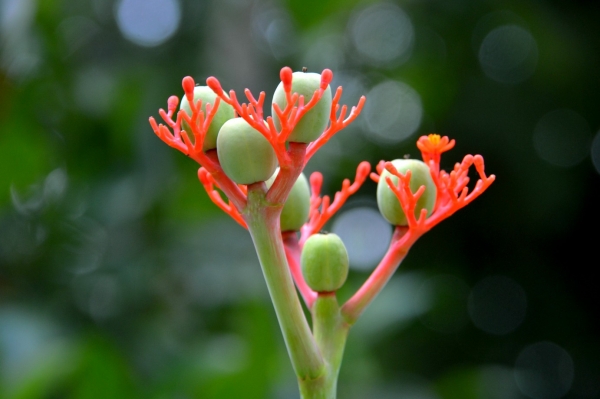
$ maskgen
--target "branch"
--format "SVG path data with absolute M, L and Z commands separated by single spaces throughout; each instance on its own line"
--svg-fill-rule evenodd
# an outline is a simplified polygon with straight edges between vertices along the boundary
M 321 197 L 320 194 L 323 178 L 319 172 L 315 172 L 310 176 L 311 192 L 311 202 L 309 214 L 309 220 L 301 229 L 301 234 L 300 243 L 302 246 L 308 238 L 322 229 L 329 219 L 339 210 L 349 197 L 355 193 L 361 186 L 369 175 L 371 168 L 369 162 L 363 161 L 358 165 L 354 182 L 351 184 L 349 180 L 345 179 L 342 184 L 342 189 L 335 194 L 333 202 L 330 204 L 330 196 L 325 196 Z
M 336 93 L 333 99 L 330 114 L 330 124 L 329 126 L 318 139 L 311 143 L 308 148 L 306 158 L 306 163 L 315 154 L 317 150 L 330 140 L 335 134 L 353 122 L 360 113 L 364 105 L 366 100 L 365 96 L 362 95 L 357 105 L 352 107 L 350 114 L 346 119 L 345 116 L 347 109 L 346 105 L 342 106 L 339 117 L 336 116 L 340 108 L 338 104 L 342 94 L 342 88 L 341 86 L 337 88 Z
M 226 204 L 219 192 L 214 187 L 220 188 L 212 176 L 206 169 L 201 167 L 198 171 L 198 176 L 210 199 L 221 209 L 239 224 L 246 229 L 248 228 L 243 218 L 236 207 L 229 200 Z
M 238 210 L 242 210 L 246 205 L 246 197 L 239 187 L 225 175 L 216 156 L 208 156 L 216 151 L 203 152 L 204 139 L 209 127 L 219 107 L 220 99 L 216 100 L 214 105 L 206 104 L 206 116 L 201 109 L 202 101 L 194 102 L 194 91 L 195 83 L 192 77 L 187 76 L 182 81 L 182 85 L 193 115 L 188 115 L 185 110 L 179 110 L 176 120 L 172 119 L 179 102 L 177 96 L 171 96 L 168 100 L 168 113 L 160 108 L 159 113 L 166 124 L 158 124 L 154 118 L 150 117 L 149 122 L 154 132 L 162 141 L 193 159 L 211 174 L 214 180 Z M 193 132 L 181 131 L 181 126 L 183 119 L 187 122 Z M 194 141 L 192 142 L 188 133 L 192 134 Z
M 410 239 L 409 232 L 406 227 L 397 226 L 392 237 L 388 250 L 379 264 L 361 287 L 341 308 L 341 312 L 345 320 L 350 324 L 354 324 L 359 317 L 380 292 L 387 283 L 405 257 L 416 238 Z
M 302 248 L 299 244 L 298 238 L 296 232 L 286 232 L 282 234 L 286 255 L 291 274 L 294 280 L 295 284 L 301 295 L 308 309 L 311 310 L 315 300 L 317 299 L 318 293 L 312 290 L 307 284 L 302 273 L 300 262 Z

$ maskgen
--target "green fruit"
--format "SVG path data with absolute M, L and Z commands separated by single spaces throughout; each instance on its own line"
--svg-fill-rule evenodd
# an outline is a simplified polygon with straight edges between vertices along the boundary
M 301 262 L 302 272 L 308 286 L 316 292 L 333 292 L 340 288 L 346 280 L 348 274 L 349 262 L 347 251 L 340 237 L 334 234 L 315 234 L 308 238 L 305 242 L 301 256 Z
M 284 205 L 280 219 L 280 225 L 281 231 L 298 231 L 308 219 L 310 207 L 310 192 L 308 180 L 302 172 L 294 184 Z M 270 188 L 274 181 L 279 171 L 278 168 L 270 179 L 266 181 L 267 187 Z
M 235 115 L 233 107 L 221 100 L 219 106 L 206 134 L 203 145 L 203 150 L 206 151 L 216 148 L 216 142 L 218 133 L 222 126 L 226 121 L 235 117 Z M 194 89 L 194 102 L 196 103 L 200 100 L 202 100 L 201 110 L 206 118 L 206 104 L 208 103 L 212 105 L 215 103 L 217 96 L 208 86 L 196 86 Z M 191 108 L 186 96 L 183 96 L 180 107 L 180 109 L 184 110 L 191 118 L 192 114 Z M 182 123 L 182 128 L 187 132 L 189 137 L 193 140 L 192 130 L 188 123 L 184 120 Z
M 409 170 L 411 171 L 410 188 L 413 193 L 417 191 L 421 185 L 425 185 L 425 190 L 417 202 L 415 209 L 415 216 L 418 220 L 422 209 L 427 209 L 427 215 L 430 215 L 434 207 L 437 193 L 437 189 L 432 179 L 429 167 L 423 161 L 408 159 L 398 159 L 391 162 L 395 167 L 403 176 Z M 398 185 L 398 178 L 390 173 L 385 169 L 380 178 L 377 188 L 377 201 L 379 209 L 384 218 L 394 225 L 405 226 L 408 224 L 406 217 L 395 194 L 389 187 L 385 178 L 390 177 L 394 185 Z
M 217 152 L 220 164 L 224 172 L 230 179 L 239 184 L 250 184 L 267 180 L 274 172 L 277 166 L 277 157 L 269 141 L 259 132 L 252 127 L 242 118 L 234 118 L 225 122 L 221 128 L 217 137 Z
M 324 92 L 321 98 L 301 119 L 295 127 L 287 140 L 293 142 L 309 143 L 315 140 L 320 136 L 327 126 L 330 114 L 332 99 L 331 89 L 329 85 Z M 292 75 L 292 93 L 296 92 L 304 97 L 304 104 L 307 104 L 311 99 L 315 91 L 319 89 L 321 81 L 321 75 L 316 73 L 294 72 Z M 273 98 L 273 103 L 277 104 L 281 110 L 285 110 L 287 103 L 282 81 L 276 89 Z M 273 107 L 272 108 L 272 114 L 275 125 L 278 130 L 281 128 L 281 124 Z

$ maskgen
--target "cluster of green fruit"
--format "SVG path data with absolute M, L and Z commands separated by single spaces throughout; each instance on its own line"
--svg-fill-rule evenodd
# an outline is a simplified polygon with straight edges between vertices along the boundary
M 216 148 L 220 164 L 227 176 L 236 183 L 246 185 L 268 180 L 273 174 L 277 166 L 277 156 L 271 144 L 264 136 L 241 117 L 235 117 L 235 112 L 231 105 L 221 102 L 204 139 L 203 150 L 208 151 Z M 289 142 L 309 143 L 317 139 L 327 126 L 332 100 L 331 88 L 328 86 L 318 103 L 308 111 L 296 125 L 288 138 Z M 292 91 L 303 97 L 307 103 L 321 86 L 321 75 L 316 73 L 296 72 L 292 75 Z M 207 86 L 196 86 L 194 90 L 194 102 L 202 101 L 202 111 L 206 112 L 205 104 L 214 104 L 217 95 Z M 273 104 L 277 104 L 280 109 L 284 109 L 287 105 L 286 93 L 281 82 L 273 95 Z M 181 103 L 181 108 L 191 115 L 191 107 L 185 96 Z M 276 128 L 281 130 L 281 122 L 276 112 L 272 110 L 273 121 Z M 190 127 L 185 121 L 183 125 L 184 130 L 189 131 Z
M 264 181 L 268 188 L 272 185 L 278 172 L 276 154 L 270 142 L 243 118 L 235 116 L 234 107 L 222 101 L 204 138 L 203 151 L 216 150 L 221 167 L 227 176 L 236 183 L 246 185 Z M 305 242 L 301 258 L 303 274 L 308 285 L 316 292 L 332 292 L 340 288 L 346 280 L 349 262 L 346 248 L 338 235 L 318 233 L 313 235 Z M 301 173 L 290 192 L 281 214 L 280 223 L 281 231 L 299 231 L 308 219 L 310 206 L 310 189 L 306 176 Z M 309 143 L 317 139 L 327 126 L 332 102 L 331 90 L 328 86 L 320 100 L 302 118 L 295 126 L 288 138 L 289 142 Z M 402 175 L 411 170 L 410 188 L 413 193 L 423 184 L 426 190 L 417 202 L 414 216 L 418 217 L 422 209 L 427 209 L 428 215 L 433 211 L 436 195 L 436 188 L 427 165 L 420 160 L 400 159 L 391 162 Z M 386 170 L 381 174 L 377 189 L 377 202 L 381 213 L 392 225 L 407 226 L 407 219 L 396 196 L 387 183 L 386 178 L 390 178 L 393 184 L 398 185 L 398 178 Z M 292 91 L 308 101 L 319 88 L 321 83 L 321 75 L 316 73 L 296 72 L 292 76 Z M 217 96 L 208 86 L 195 86 L 194 91 L 194 102 L 202 101 L 202 111 L 206 113 L 206 104 L 214 104 Z M 288 104 L 284 84 L 280 83 L 273 96 L 273 103 L 283 110 Z M 185 96 L 180 107 L 191 116 L 192 110 Z M 277 129 L 281 130 L 281 122 L 272 106 L 273 123 Z M 191 133 L 191 128 L 184 120 L 182 128 Z

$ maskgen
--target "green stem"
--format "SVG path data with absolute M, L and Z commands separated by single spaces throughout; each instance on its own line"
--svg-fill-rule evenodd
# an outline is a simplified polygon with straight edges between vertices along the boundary
M 299 381 L 301 394 L 302 399 L 336 399 L 337 380 L 341 364 L 348 331 L 350 326 L 342 318 L 335 293 L 320 293 L 314 304 L 312 311 L 313 319 L 313 330 L 314 336 L 326 362 L 326 372 L 320 378 L 309 381 Z
M 256 249 L 266 282 L 284 338 L 292 364 L 299 380 L 309 381 L 318 379 L 326 372 L 325 363 L 304 315 L 287 263 L 281 233 L 279 227 L 279 219 L 282 205 L 274 206 L 268 204 L 265 198 L 265 190 L 264 183 L 248 186 L 248 202 L 245 212 L 245 218 Z

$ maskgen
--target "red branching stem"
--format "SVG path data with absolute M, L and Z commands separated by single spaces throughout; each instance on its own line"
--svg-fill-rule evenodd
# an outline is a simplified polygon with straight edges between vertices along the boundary
M 305 143 L 289 142 L 289 148 L 285 155 L 289 162 L 280 165 L 280 170 L 271 187 L 267 193 L 266 200 L 273 204 L 284 203 L 291 190 L 302 170 L 305 164 L 304 158 L 305 156 L 307 146 Z
M 332 104 L 330 114 L 330 122 L 329 126 L 318 139 L 311 143 L 308 148 L 306 158 L 307 162 L 316 152 L 320 148 L 326 143 L 338 132 L 343 129 L 355 120 L 362 110 L 367 99 L 362 95 L 357 105 L 352 107 L 350 113 L 347 118 L 345 117 L 347 110 L 347 105 L 342 106 L 340 111 L 339 101 L 342 94 L 342 86 L 338 87 L 332 100 Z M 338 117 L 337 115 L 339 110 L 340 112 Z
M 210 199 L 221 209 L 239 224 L 246 229 L 247 229 L 246 223 L 236 207 L 230 201 L 226 203 L 221 196 L 218 190 L 214 189 L 219 187 L 213 177 L 205 168 L 201 167 L 198 171 L 198 176 Z
M 296 286 L 298 289 L 308 309 L 311 309 L 318 295 L 317 292 L 313 291 L 307 284 L 302 273 L 300 263 L 300 259 L 302 248 L 299 244 L 298 238 L 296 232 L 286 232 L 282 233 L 286 256 L 290 270 Z
M 462 162 L 456 164 L 453 170 L 449 173 L 439 169 L 440 155 L 454 146 L 454 140 L 450 140 L 446 137 L 441 138 L 437 135 L 422 136 L 417 144 L 423 155 L 424 161 L 429 165 L 432 177 L 437 189 L 436 204 L 432 213 L 427 219 L 427 209 L 420 210 L 419 218 L 415 217 L 415 209 L 417 201 L 425 190 L 425 186 L 421 186 L 413 193 L 410 188 L 411 171 L 402 174 L 397 171 L 391 162 L 381 161 L 377 166 L 378 175 L 372 172 L 371 179 L 378 181 L 384 169 L 399 179 L 396 186 L 390 177 L 386 177 L 386 183 L 396 196 L 407 219 L 407 226 L 397 226 L 391 241 L 390 247 L 383 259 L 363 285 L 342 307 L 342 312 L 348 323 L 354 323 L 364 310 L 378 294 L 397 268 L 411 247 L 418 238 L 437 224 L 471 202 L 490 186 L 495 179 L 495 175 L 485 176 L 483 157 L 468 155 L 464 157 Z M 468 169 L 474 164 L 480 178 L 473 189 L 469 194 L 468 181 Z
M 439 172 L 439 168 L 441 156 L 442 153 L 448 151 L 454 147 L 455 143 L 454 139 L 450 140 L 446 135 L 442 137 L 437 134 L 430 134 L 427 136 L 421 136 L 417 142 L 417 146 L 421 152 L 424 162 L 429 165 L 433 175 L 434 173 L 436 176 Z M 430 165 L 430 161 L 433 161 L 433 166 Z
M 437 197 L 438 202 L 432 215 L 427 219 L 426 223 L 429 229 L 468 204 L 480 195 L 492 184 L 495 179 L 495 175 L 486 176 L 484 168 L 484 161 L 482 155 L 466 155 L 461 163 L 457 163 L 454 168 L 449 174 L 442 170 L 439 174 L 439 183 L 437 183 L 438 194 Z M 471 165 L 474 165 L 480 177 L 473 188 L 469 194 L 467 184 L 469 181 L 467 174 Z
M 314 93 L 310 100 L 305 103 L 305 99 L 297 93 L 292 93 L 292 83 L 293 73 L 289 67 L 285 67 L 280 70 L 280 75 L 286 97 L 286 107 L 282 110 L 277 104 L 273 104 L 274 111 L 281 123 L 281 127 L 278 131 L 271 116 L 265 119 L 263 110 L 265 95 L 262 91 L 257 100 L 248 89 L 244 90 L 249 103 L 240 103 L 234 91 L 230 91 L 228 96 L 224 91 L 220 83 L 214 76 L 207 79 L 207 84 L 221 100 L 232 106 L 237 114 L 263 135 L 271 144 L 277 156 L 281 169 L 291 167 L 292 162 L 286 147 L 286 142 L 295 127 L 306 113 L 315 106 L 322 97 L 323 93 L 329 84 L 333 76 L 332 72 L 326 68 L 322 73 L 320 87 Z M 347 121 L 341 121 L 347 126 L 355 117 Z
M 394 185 L 394 184 L 390 177 L 386 177 L 386 182 L 390 189 L 394 192 L 407 219 L 408 225 L 411 232 L 418 231 L 422 233 L 426 231 L 425 226 L 427 212 L 426 208 L 421 210 L 418 221 L 414 214 L 418 199 L 422 196 L 425 190 L 425 186 L 420 186 L 414 194 L 410 188 L 411 171 L 409 169 L 404 175 L 398 172 L 391 162 L 387 162 L 385 165 L 386 170 L 395 176 L 399 179 L 398 185 Z
M 310 177 L 311 193 L 311 200 L 309 214 L 309 220 L 301 229 L 300 245 L 303 245 L 306 240 L 312 235 L 320 231 L 331 217 L 341 208 L 348 198 L 358 190 L 370 174 L 371 167 L 368 162 L 364 161 L 358 165 L 354 181 L 351 185 L 349 178 L 343 181 L 341 190 L 336 193 L 332 203 L 329 196 L 320 196 L 323 179 L 322 175 L 318 172 L 314 172 Z
M 233 107 L 237 114 L 263 135 L 271 144 L 277 156 L 280 166 L 290 162 L 286 154 L 285 142 L 281 143 L 277 140 L 278 133 L 273 123 L 268 120 L 272 117 L 267 118 L 266 123 L 263 117 L 264 113 L 263 110 L 265 95 L 262 91 L 257 100 L 248 89 L 244 90 L 249 103 L 240 103 L 237 98 L 235 91 L 231 90 L 228 96 L 224 91 L 218 79 L 210 76 L 207 80 L 207 84 L 215 93 L 220 99 Z
M 380 160 L 376 166 L 376 173 L 374 172 L 370 173 L 370 177 L 375 183 L 379 183 L 380 177 L 380 176 L 385 168 L 385 166 L 386 162 L 384 160 Z
M 286 100 L 286 107 L 282 111 L 276 103 L 273 107 L 281 123 L 281 129 L 278 138 L 279 142 L 285 142 L 295 127 L 306 113 L 320 101 L 324 92 L 327 88 L 333 77 L 333 73 L 328 69 L 323 70 L 321 74 L 321 80 L 319 88 L 313 94 L 310 100 L 307 103 L 304 96 L 299 96 L 298 93 L 292 93 L 292 73 L 290 68 L 286 67 L 281 70 L 280 75 L 282 79 Z
M 203 167 L 211 176 L 238 211 L 244 209 L 246 205 L 246 196 L 238 186 L 226 176 L 221 167 L 216 156 L 210 156 L 203 151 L 204 138 L 219 106 L 221 100 L 217 99 L 213 105 L 206 104 L 206 116 L 201 109 L 202 102 L 193 103 L 195 82 L 190 76 L 183 78 L 182 85 L 193 115 L 189 115 L 183 110 L 177 111 L 177 119 L 172 119 L 179 101 L 176 96 L 171 96 L 168 100 L 168 113 L 161 108 L 158 112 L 166 124 L 158 124 L 154 118 L 150 117 L 149 122 L 156 135 L 168 145 L 178 150 L 193 159 Z M 185 120 L 193 131 L 187 132 L 181 129 L 181 124 Z M 189 133 L 194 137 L 193 143 L 190 138 Z
M 479 155 L 466 155 L 461 163 L 457 163 L 452 171 L 448 173 L 439 169 L 439 164 L 442 153 L 454 147 L 455 141 L 438 135 L 431 134 L 427 136 L 423 136 L 418 140 L 417 145 L 422 152 L 423 158 L 430 168 L 432 178 L 437 190 L 436 201 L 432 214 L 427 218 L 427 212 L 424 208 L 417 219 L 414 214 L 417 201 L 426 188 L 422 186 L 413 193 L 410 189 L 411 173 L 409 169 L 405 175 L 398 172 L 391 162 L 380 161 L 376 169 L 380 175 L 384 168 L 393 175 L 398 177 L 398 182 L 395 186 L 390 178 L 386 176 L 386 183 L 396 196 L 407 219 L 409 230 L 408 236 L 415 235 L 420 236 L 434 226 L 471 202 L 487 189 L 495 179 L 494 175 L 486 176 L 483 157 Z M 469 180 L 468 174 L 469 168 L 474 165 L 480 177 L 470 194 L 468 186 Z M 381 177 L 372 173 L 370 177 L 378 182 Z

